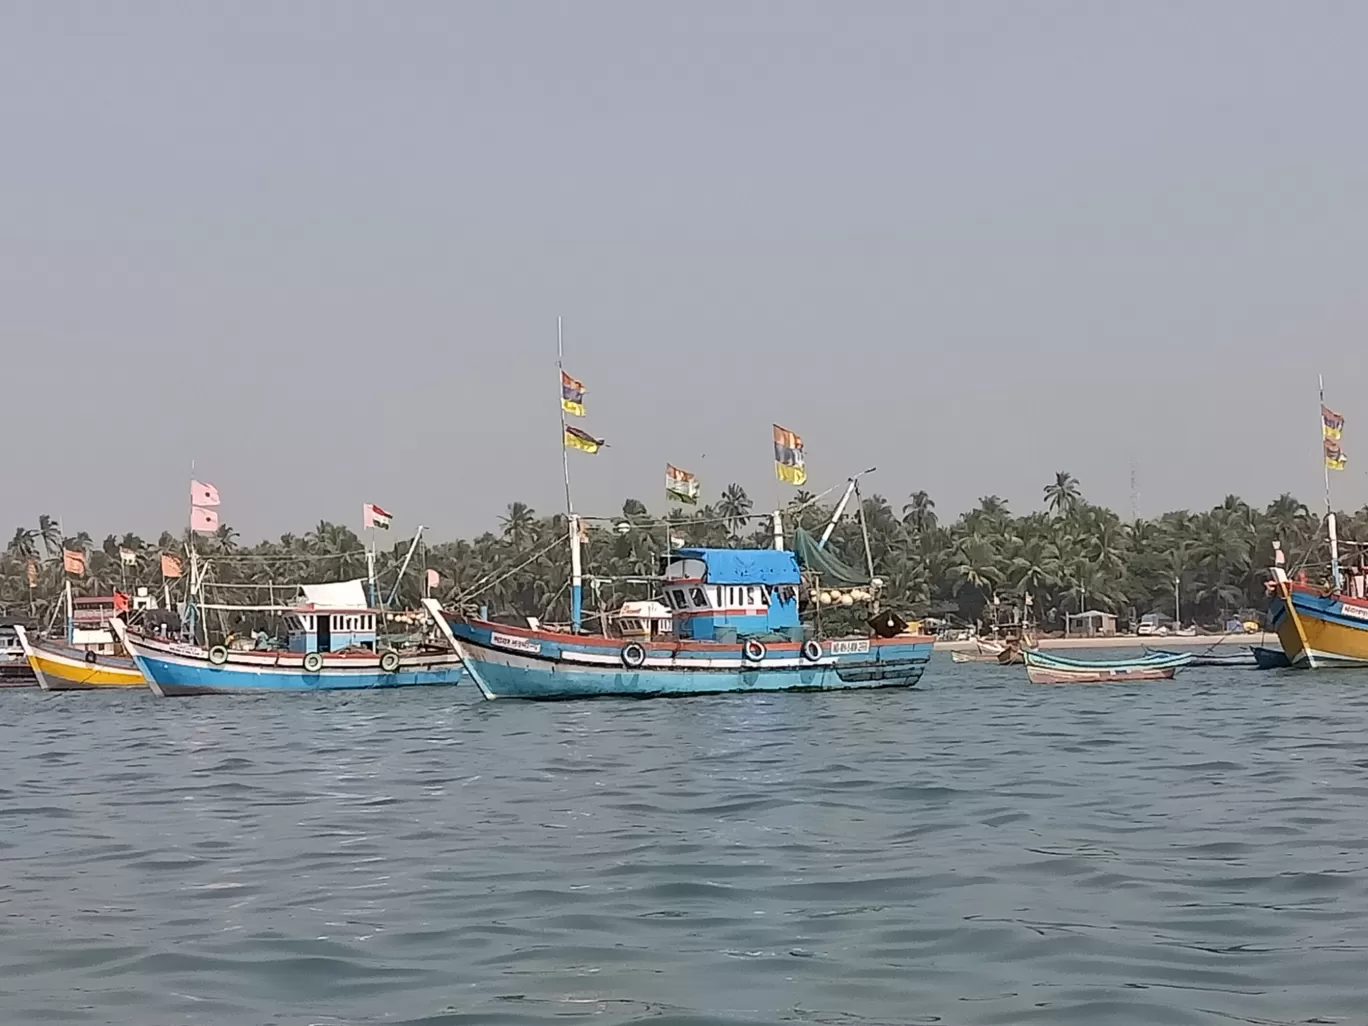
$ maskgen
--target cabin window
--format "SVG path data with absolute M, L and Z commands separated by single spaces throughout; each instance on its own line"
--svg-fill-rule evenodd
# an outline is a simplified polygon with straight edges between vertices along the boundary
M 705 609 L 708 607 L 708 602 L 704 592 L 701 588 L 694 587 L 692 590 L 691 598 L 696 608 Z
M 672 592 L 676 608 L 680 610 L 684 610 L 688 608 L 688 604 L 685 592 L 681 589 L 677 589 Z

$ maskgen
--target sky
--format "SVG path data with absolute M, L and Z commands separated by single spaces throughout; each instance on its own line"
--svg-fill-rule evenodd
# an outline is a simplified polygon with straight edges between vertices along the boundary
M 307 530 L 321 518 L 359 526 L 363 501 L 389 508 L 400 532 L 425 523 L 437 539 L 484 532 L 515 498 L 545 513 L 564 508 L 556 362 L 557 318 L 563 317 L 566 369 L 587 385 L 585 428 L 611 444 L 597 455 L 569 453 L 577 509 L 609 515 L 630 495 L 661 511 L 666 461 L 698 473 L 706 500 L 736 481 L 765 509 L 792 493 L 772 473 L 771 423 L 802 435 L 813 492 L 875 466 L 865 486 L 900 506 L 922 488 L 951 516 L 991 493 L 1028 512 L 1056 470 L 1073 472 L 1093 501 L 1140 514 L 1216 505 L 1230 491 L 1261 504 L 1288 490 L 1315 506 L 1322 494 L 1316 375 L 1325 373 L 1328 404 L 1345 414 L 1349 469 L 1333 478 L 1338 507 L 1368 502 L 1368 287 L 1368 135 L 1362 132 L 1368 4 L 1206 0 L 1199 4 L 1059 2 L 494 2 L 88 3 L 18 0 L 0 7 L 0 416 L 7 444 L 0 482 L 0 532 L 56 515 L 70 531 L 155 533 L 185 523 L 190 472 L 221 489 L 223 517 L 248 540 Z

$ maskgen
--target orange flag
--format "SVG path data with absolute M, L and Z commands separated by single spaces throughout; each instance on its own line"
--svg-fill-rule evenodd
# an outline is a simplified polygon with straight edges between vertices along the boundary
M 67 573 L 74 575 L 84 575 L 86 568 L 86 559 L 83 553 L 76 551 L 64 549 L 64 566 Z
M 182 563 L 176 556 L 169 554 L 163 554 L 161 557 L 161 570 L 163 577 L 170 578 L 178 578 L 182 576 Z

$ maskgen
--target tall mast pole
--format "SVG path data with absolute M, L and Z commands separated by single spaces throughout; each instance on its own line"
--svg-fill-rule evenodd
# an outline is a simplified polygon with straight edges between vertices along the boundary
M 1330 487 L 1329 462 L 1326 456 L 1324 443 L 1325 421 L 1325 400 L 1323 375 L 1318 375 L 1323 442 L 1321 458 L 1324 473 L 1326 518 L 1330 552 L 1332 578 L 1336 592 L 1342 590 L 1342 580 L 1338 557 L 1337 523 L 1332 507 Z
M 563 329 L 562 318 L 558 316 L 557 323 L 558 351 L 558 381 L 557 390 L 560 415 L 560 443 L 562 450 L 568 528 L 571 559 L 571 628 L 573 633 L 580 634 L 582 621 L 583 585 L 579 522 L 574 512 L 571 494 L 568 451 L 565 440 L 567 424 L 565 416 L 563 385 Z
M 197 557 L 193 519 L 193 501 L 190 502 L 187 516 L 188 532 L 187 542 L 190 565 L 190 578 L 187 593 L 187 611 L 190 624 L 190 638 L 192 643 L 197 642 L 197 634 L 198 608 L 195 603 L 195 596 L 197 585 Z M 195 470 L 195 462 L 192 458 L 191 470 L 193 481 Z M 206 631 L 205 639 L 207 644 L 208 636 Z

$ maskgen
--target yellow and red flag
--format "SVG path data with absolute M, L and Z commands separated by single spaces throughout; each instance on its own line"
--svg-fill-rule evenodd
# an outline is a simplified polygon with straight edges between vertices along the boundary
M 806 482 L 805 459 L 802 439 L 794 432 L 775 424 L 773 429 L 774 454 L 776 474 L 779 479 L 795 486 L 801 486 Z

